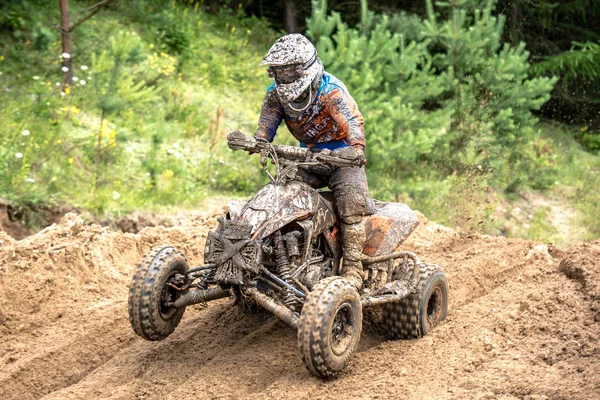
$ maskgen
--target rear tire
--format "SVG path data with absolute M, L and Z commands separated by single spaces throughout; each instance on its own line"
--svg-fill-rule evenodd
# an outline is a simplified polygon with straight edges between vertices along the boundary
M 445 273 L 442 268 L 436 265 L 421 263 L 416 293 L 397 302 L 384 305 L 382 311 L 382 327 L 388 337 L 392 339 L 411 339 L 420 338 L 426 335 L 437 325 L 446 318 L 448 306 L 448 283 Z M 406 279 L 410 279 L 412 275 L 412 268 L 409 269 Z
M 138 265 L 130 286 L 128 303 L 129 319 L 135 333 L 145 339 L 150 341 L 161 340 L 167 337 L 175 330 L 183 315 L 185 307 L 177 309 L 169 306 L 165 303 L 174 301 L 186 292 L 179 291 L 166 284 L 177 274 L 184 275 L 188 269 L 188 264 L 184 255 L 172 246 L 159 246 L 153 248 L 146 254 Z
M 362 311 L 359 294 L 349 281 L 340 277 L 331 277 L 322 280 L 314 286 L 313 290 L 309 293 L 300 316 L 298 334 L 298 343 L 301 356 L 306 367 L 313 375 L 323 378 L 328 378 L 338 375 L 346 368 L 359 343 L 362 327 Z

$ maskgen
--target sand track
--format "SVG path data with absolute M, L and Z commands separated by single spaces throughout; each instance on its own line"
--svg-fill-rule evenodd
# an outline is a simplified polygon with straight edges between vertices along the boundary
M 29 238 L 16 242 L 0 231 L 0 399 L 144 398 L 149 399 L 222 398 L 370 398 L 493 399 L 600 399 L 600 241 L 578 245 L 564 251 L 529 241 L 467 234 L 424 221 L 405 245 L 424 260 L 442 265 L 448 274 L 451 296 L 448 320 L 423 339 L 411 341 L 387 341 L 377 333 L 376 323 L 368 325 L 353 363 L 341 378 L 326 382 L 309 376 L 297 353 L 295 332 L 265 313 L 249 314 L 227 300 L 211 303 L 208 308 L 189 307 L 175 334 L 161 342 L 146 342 L 134 335 L 127 320 L 127 291 L 135 263 L 151 246 L 161 243 L 173 244 L 184 252 L 192 265 L 200 264 L 205 234 L 215 223 L 214 216 L 199 214 L 179 221 L 172 227 L 147 228 L 136 234 L 126 234 L 84 224 L 73 215 Z

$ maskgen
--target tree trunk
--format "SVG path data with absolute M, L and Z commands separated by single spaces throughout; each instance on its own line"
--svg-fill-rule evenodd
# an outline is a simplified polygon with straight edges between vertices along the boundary
M 284 12 L 284 29 L 289 33 L 294 33 L 298 31 L 296 16 L 297 15 L 294 0 L 283 0 Z
M 71 57 L 72 53 L 72 43 L 71 30 L 69 18 L 69 0 L 59 0 L 61 15 L 61 28 L 62 36 L 61 34 L 63 57 L 63 68 L 67 69 L 63 74 L 63 88 L 72 85 L 73 72 L 72 71 L 72 61 Z

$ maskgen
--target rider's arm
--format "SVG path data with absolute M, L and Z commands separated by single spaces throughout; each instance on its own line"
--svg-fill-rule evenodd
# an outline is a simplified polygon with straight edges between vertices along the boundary
M 270 87 L 264 99 L 260 116 L 258 123 L 258 128 L 253 137 L 264 139 L 272 142 L 276 134 L 278 126 L 280 125 L 283 119 L 283 110 L 276 96 L 275 91 Z
M 357 149 L 364 150 L 365 146 L 364 120 L 355 101 L 347 92 L 340 88 L 337 88 L 330 93 L 329 111 L 332 117 L 341 131 L 346 133 L 346 138 L 351 146 Z

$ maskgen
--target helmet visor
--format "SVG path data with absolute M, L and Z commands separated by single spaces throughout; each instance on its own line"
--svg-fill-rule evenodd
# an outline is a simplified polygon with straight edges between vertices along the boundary
M 303 65 L 298 64 L 298 65 L 285 66 L 279 67 L 270 67 L 268 72 L 270 76 L 274 78 L 277 84 L 289 84 L 294 82 L 306 76 L 307 72 Z

